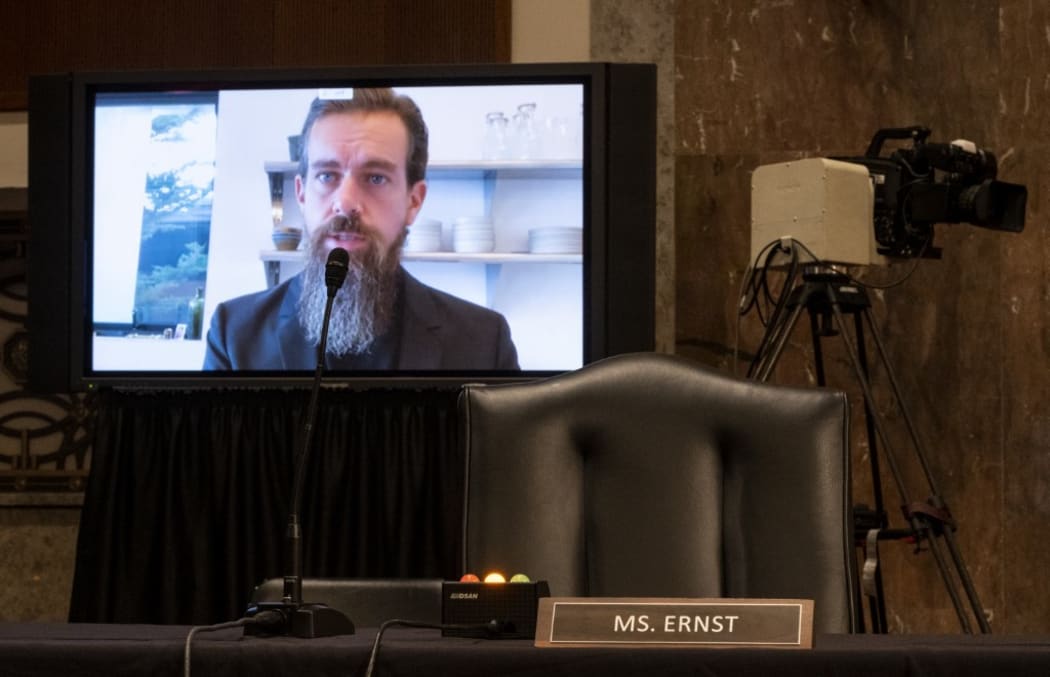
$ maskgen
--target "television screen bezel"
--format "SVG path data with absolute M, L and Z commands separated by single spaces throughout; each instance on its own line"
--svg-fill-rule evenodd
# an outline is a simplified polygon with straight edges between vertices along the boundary
M 93 372 L 86 363 L 93 325 L 88 315 L 90 286 L 91 126 L 95 91 L 135 91 L 146 87 L 173 90 L 346 86 L 401 86 L 516 84 L 582 84 L 584 92 L 583 187 L 583 365 L 621 351 L 653 350 L 653 290 L 655 206 L 655 67 L 650 64 L 553 63 L 549 64 L 503 64 L 240 69 L 189 71 L 150 70 L 71 73 L 59 78 L 68 84 L 69 117 L 61 123 L 68 125 L 69 251 L 48 261 L 51 266 L 64 259 L 68 267 L 68 314 L 63 323 L 68 327 L 68 385 L 72 392 L 102 388 L 195 388 L 301 386 L 313 380 L 313 372 L 165 372 L 159 371 Z M 460 370 L 433 372 L 375 372 L 364 374 L 326 374 L 326 383 L 365 388 L 512 382 L 551 376 L 560 371 L 484 372 Z M 30 131 L 30 211 L 43 197 L 32 189 L 34 160 L 38 168 L 43 161 L 34 156 L 34 119 L 33 89 L 31 81 Z M 612 186 L 633 172 L 639 179 L 633 189 L 634 206 Z M 47 373 L 36 381 L 54 385 L 55 365 L 38 369 Z M 621 298 L 609 299 L 610 287 L 618 287 Z M 30 315 L 36 306 L 31 283 Z M 610 171 L 609 160 L 618 161 L 617 170 Z M 620 337 L 610 334 L 619 321 Z M 649 325 L 648 329 L 634 325 L 639 320 Z M 57 341 L 44 339 L 53 347 Z

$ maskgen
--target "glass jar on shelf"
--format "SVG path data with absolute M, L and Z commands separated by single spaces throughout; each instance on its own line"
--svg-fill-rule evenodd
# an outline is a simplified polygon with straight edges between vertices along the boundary
M 496 160 L 507 159 L 509 154 L 507 142 L 508 128 L 508 120 L 502 112 L 495 111 L 487 113 L 486 118 L 485 134 L 483 138 L 482 155 L 482 160 Z
M 540 136 L 536 127 L 535 119 L 537 104 L 530 102 L 519 104 L 513 118 L 513 141 L 512 154 L 515 159 L 536 159 L 540 152 Z

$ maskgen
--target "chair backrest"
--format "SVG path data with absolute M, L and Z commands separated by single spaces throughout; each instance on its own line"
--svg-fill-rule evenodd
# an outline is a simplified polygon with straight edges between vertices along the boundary
M 773 385 L 732 378 L 682 358 L 648 352 L 611 357 L 566 374 L 528 383 L 464 386 L 460 400 L 467 468 L 463 558 L 468 571 L 481 574 L 492 569 L 548 581 L 554 596 L 799 598 L 815 600 L 815 632 L 848 632 L 856 627 L 855 574 L 850 496 L 847 398 L 840 392 Z

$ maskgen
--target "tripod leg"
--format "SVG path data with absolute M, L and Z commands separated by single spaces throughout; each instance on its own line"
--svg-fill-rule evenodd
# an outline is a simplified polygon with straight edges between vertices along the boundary
M 935 535 L 927 520 L 920 520 L 916 513 L 911 513 L 910 524 L 917 535 L 928 540 L 944 582 L 965 632 L 971 633 L 969 621 L 963 609 L 952 579 L 934 538 Z M 873 420 L 876 430 L 886 452 L 886 458 L 897 486 L 899 495 L 905 507 L 911 504 L 890 439 L 879 416 L 874 416 Z M 874 402 L 873 394 L 865 371 L 862 367 L 855 347 L 843 330 L 841 334 L 866 402 Z M 827 288 L 827 297 L 839 326 L 844 327 L 842 312 L 834 291 L 833 286 L 829 284 Z M 885 368 L 889 371 L 889 365 L 882 350 L 880 340 L 876 339 Z M 898 407 L 903 410 L 902 401 L 898 398 Z M 875 413 L 874 406 L 871 411 Z
M 865 395 L 864 402 L 864 407 L 866 430 L 869 446 L 869 459 L 872 476 L 873 499 L 875 506 L 875 511 L 881 527 L 885 527 L 886 515 L 882 491 L 881 476 L 878 449 L 878 438 L 875 426 L 876 414 L 873 408 L 873 402 Z M 855 332 L 857 352 L 857 364 L 866 381 L 870 379 L 870 373 L 863 328 L 862 318 L 860 314 L 855 314 Z
M 814 362 L 817 384 L 822 387 L 826 386 L 826 377 L 824 366 L 822 344 L 821 338 L 822 334 L 819 322 L 819 314 L 812 306 L 809 310 L 810 320 L 810 327 L 814 357 Z
M 916 427 L 907 409 L 903 404 L 903 400 L 899 384 L 886 356 L 886 352 L 876 325 L 874 317 L 869 308 L 865 310 L 864 317 L 869 327 L 890 382 L 895 397 L 904 419 L 921 466 L 932 494 L 930 502 L 935 509 L 951 514 L 942 497 L 930 467 Z M 970 606 L 982 633 L 990 633 L 991 629 L 966 566 L 954 538 L 954 525 L 947 524 L 941 531 L 949 550 L 955 570 L 967 596 Z
M 951 579 L 951 573 L 940 547 L 940 542 L 936 539 L 937 535 L 927 519 L 915 517 L 912 520 L 914 530 L 919 534 L 921 539 L 926 541 L 940 572 L 964 632 L 968 634 L 973 634 L 972 628 L 958 593 Z
M 956 567 L 957 573 L 967 595 L 981 631 L 986 634 L 991 633 L 991 628 L 978 599 L 977 593 L 967 569 L 963 563 L 962 556 L 955 541 L 953 529 L 949 527 L 942 533 Z
M 883 497 L 878 445 L 878 437 L 874 422 L 876 414 L 873 408 L 873 402 L 865 395 L 864 400 L 865 427 L 868 442 L 869 462 L 871 474 L 874 509 L 874 516 L 880 529 L 888 527 Z M 873 622 L 873 631 L 884 634 L 888 632 L 886 617 L 885 599 L 881 567 L 877 567 L 874 574 L 875 597 L 869 602 L 874 606 L 872 610 Z M 866 379 L 871 379 L 861 314 L 854 311 L 854 333 L 856 340 L 858 364 Z
M 888 631 L 886 619 L 885 600 L 881 568 L 878 564 L 877 539 L 873 543 L 869 535 L 885 527 L 885 515 L 882 504 L 881 484 L 877 461 L 875 433 L 871 424 L 871 411 L 865 400 L 865 417 L 872 469 L 877 522 L 861 525 L 858 510 L 854 512 L 854 535 L 863 555 L 862 569 L 865 579 L 870 578 L 870 583 L 866 582 L 856 593 L 858 609 L 862 609 L 866 598 L 871 621 L 871 632 L 884 634 Z M 833 336 L 835 330 L 827 327 L 829 315 L 826 309 L 818 309 L 810 304 L 809 309 L 811 335 L 817 384 L 822 387 L 827 385 L 822 345 L 822 337 Z M 859 616 L 860 631 L 864 633 L 863 616 Z M 862 346 L 861 359 L 865 360 Z
M 804 304 L 799 303 L 793 307 L 789 316 L 773 328 L 769 341 L 762 342 L 773 346 L 757 356 L 748 373 L 749 377 L 762 382 L 768 381 L 798 320 Z

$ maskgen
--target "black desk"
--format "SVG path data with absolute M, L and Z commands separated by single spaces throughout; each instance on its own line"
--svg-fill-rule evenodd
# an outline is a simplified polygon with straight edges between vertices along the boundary
M 963 675 L 1029 676 L 1050 675 L 1050 637 L 987 636 L 839 635 L 819 636 L 813 650 L 698 649 L 538 649 L 526 640 L 491 641 L 441 637 L 439 631 L 392 628 L 385 634 L 375 676 L 447 675 L 527 677 L 653 675 L 726 676 L 793 675 L 952 677 Z M 189 628 L 178 626 L 62 624 L 0 624 L 0 673 L 5 677 L 67 677 L 143 675 L 150 677 L 175 677 L 182 674 L 184 641 Z M 376 630 L 363 629 L 353 636 L 307 640 L 287 638 L 244 638 L 239 628 L 194 636 L 192 677 L 302 675 L 350 677 L 363 674 Z

